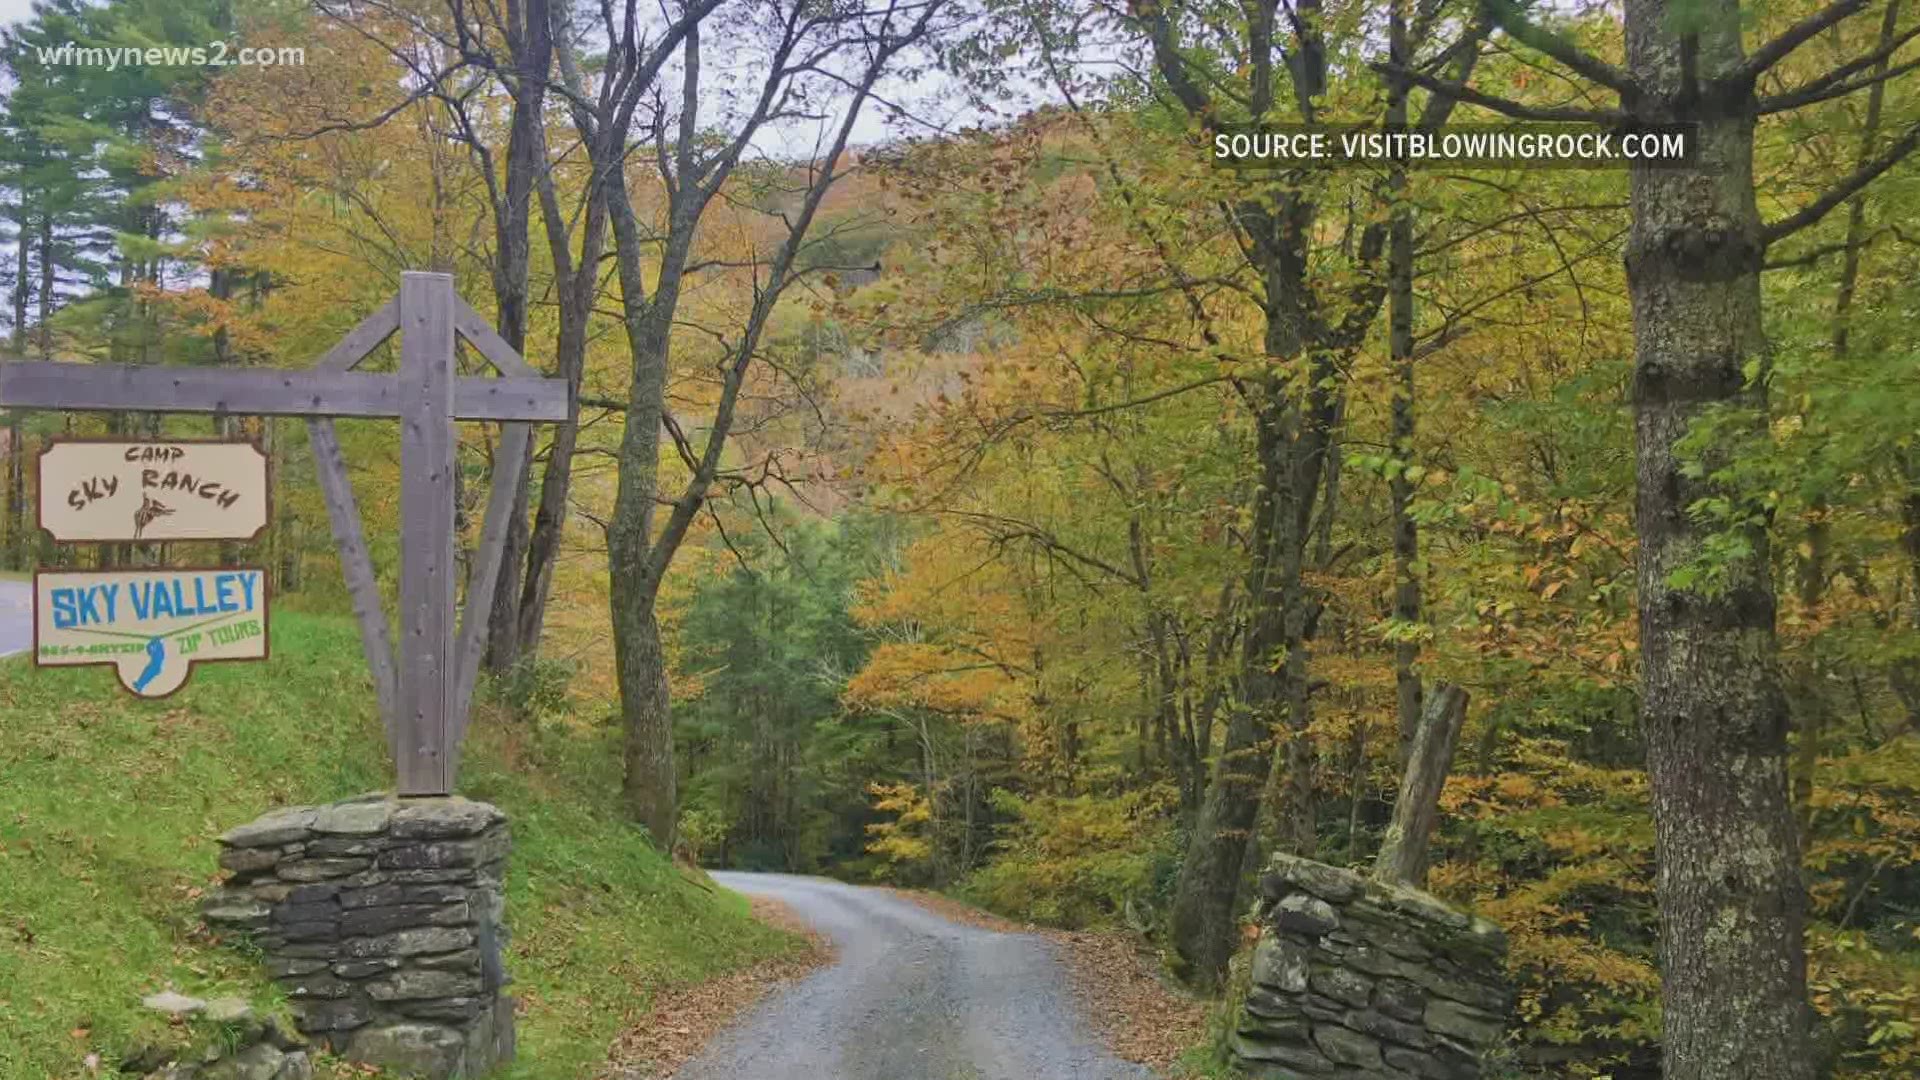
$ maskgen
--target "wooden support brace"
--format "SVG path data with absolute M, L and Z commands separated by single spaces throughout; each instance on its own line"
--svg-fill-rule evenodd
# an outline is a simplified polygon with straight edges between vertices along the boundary
M 328 511 L 330 525 L 362 639 L 390 752 L 398 759 L 396 728 L 397 686 L 390 626 L 383 605 L 337 430 L 332 418 L 317 417 L 307 420 L 311 450 Z M 355 327 L 313 365 L 313 371 L 348 372 L 399 329 L 399 301 L 397 296 Z
M 516 499 L 517 475 L 510 463 L 524 459 L 531 443 L 531 426 L 524 423 L 503 424 L 495 453 L 491 490 L 484 520 L 476 567 L 469 583 L 459 634 L 455 688 L 453 746 L 458 749 L 467 729 L 472 698 L 485 645 L 492 600 L 502 566 L 506 535 L 512 516 L 520 511 Z
M 456 295 L 454 299 L 455 309 L 455 326 L 460 336 L 464 339 L 494 366 L 501 376 L 536 378 L 540 375 L 474 310 Z
M 398 756 L 396 736 L 396 680 L 390 631 L 334 422 L 327 418 L 313 418 L 308 421 L 311 449 L 327 506 L 330 524 L 361 635 L 390 749 Z
M 313 371 L 342 372 L 351 370 L 399 328 L 399 303 L 397 298 L 390 301 L 350 331 L 311 367 Z
M 1431 836 L 1438 819 L 1439 799 L 1457 747 L 1469 697 L 1458 685 L 1440 684 L 1426 698 L 1408 756 L 1390 824 L 1375 862 L 1373 877 L 1380 881 L 1424 888 L 1428 870 Z

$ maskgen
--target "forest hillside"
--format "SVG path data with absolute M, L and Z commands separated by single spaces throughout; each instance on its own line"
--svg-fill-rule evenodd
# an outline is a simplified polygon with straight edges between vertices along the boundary
M 0 802 L 0 911 L 6 912 L 7 944 L 0 952 L 0 1076 L 14 1080 L 106 1076 L 122 1064 L 220 1043 L 218 1025 L 182 1026 L 141 1005 L 143 997 L 165 990 L 208 998 L 238 994 L 284 1014 L 286 1002 L 250 955 L 221 947 L 197 923 L 195 902 L 214 888 L 218 834 L 266 807 L 318 803 L 384 787 L 387 771 L 371 695 L 341 693 L 365 678 L 352 620 L 282 608 L 275 616 L 272 665 L 208 665 L 186 701 L 133 702 L 94 669 L 40 673 L 13 659 L 0 665 L 0 706 L 6 717 Z M 794 948 L 789 936 L 751 919 L 745 902 L 688 877 L 633 834 L 613 799 L 612 757 L 586 739 L 536 741 L 496 728 L 472 748 L 463 789 L 512 813 L 516 844 L 509 898 L 517 923 L 510 960 L 521 1005 L 521 1064 L 507 1076 L 544 1080 L 590 1076 L 604 1067 L 628 1017 L 645 1013 L 662 993 Z M 355 1075 L 353 1066 L 338 1064 L 326 1077 Z
M 1516 1009 L 1498 1067 L 1517 1077 L 1907 1078 L 1920 1068 L 1920 181 L 1920 10 L 1906 0 L 1532 4 L 1495 0 L 1156 4 L 689 0 L 649 13 L 555 0 L 479 5 L 439 0 L 49 0 L 4 33 L 0 219 L 13 353 L 75 364 L 303 368 L 393 296 L 405 271 L 437 270 L 532 367 L 569 385 L 569 411 L 517 459 L 495 424 L 461 426 L 455 512 L 465 581 L 496 475 L 516 496 L 499 588 L 466 601 L 488 615 L 481 740 L 496 750 L 473 781 L 511 806 L 553 785 L 596 809 L 552 858 L 621 896 L 686 897 L 664 853 L 717 869 L 813 874 L 943 892 L 1022 921 L 1131 934 L 1172 981 L 1232 1012 L 1247 983 L 1251 907 L 1275 854 L 1366 870 L 1380 857 L 1408 776 L 1432 777 L 1438 821 L 1404 883 L 1505 928 Z M 288 418 L 8 410 L 3 547 L 12 568 L 259 564 L 350 683 L 349 602 L 306 427 Z M 272 527 L 248 543 L 54 547 L 34 526 L 32 452 L 61 436 L 255 437 L 278 478 Z M 1684 166 L 1408 163 L 1234 169 L 1210 159 L 1211 132 L 1282 123 L 1448 131 L 1502 124 L 1686 127 L 1700 156 Z M 395 599 L 402 485 L 394 424 L 338 424 L 382 595 Z M 298 63 L 93 68 L 48 58 L 57 45 L 219 39 L 300 48 Z M 160 742 L 214 735 L 81 697 L 66 709 Z M 765 945 L 725 903 L 686 910 L 713 955 Z M 297 757 L 316 792 L 373 786 L 376 763 L 357 750 L 339 767 Z M 62 687 L 10 672 L 7 728 Z M 1452 737 L 1429 736 L 1448 702 L 1465 702 Z M 1194 1051 L 1195 1068 L 1226 1069 L 1218 1039 Z M 11 741 L 8 769 L 54 770 Z M 392 371 L 390 342 L 363 369 Z

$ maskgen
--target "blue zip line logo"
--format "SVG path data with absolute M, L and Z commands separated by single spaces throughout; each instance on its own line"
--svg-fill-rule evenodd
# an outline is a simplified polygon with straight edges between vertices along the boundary
M 149 639 L 146 646 L 148 657 L 148 663 L 134 683 L 132 688 L 135 693 L 143 692 L 148 684 L 159 675 L 164 666 L 165 658 L 165 639 L 157 636 Z

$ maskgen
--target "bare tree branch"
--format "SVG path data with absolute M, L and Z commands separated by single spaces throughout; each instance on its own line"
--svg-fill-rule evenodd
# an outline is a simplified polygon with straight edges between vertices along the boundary
M 1828 213 L 1902 160 L 1920 146 L 1920 123 L 1916 123 L 1877 157 L 1863 164 L 1854 172 L 1834 185 L 1804 208 L 1787 217 L 1762 227 L 1761 245 L 1768 246 L 1818 221 Z
M 1615 91 L 1629 107 L 1641 96 L 1640 89 L 1627 72 L 1587 53 L 1560 36 L 1529 21 L 1515 0 L 1481 0 L 1481 10 L 1511 38 L 1558 61 L 1570 69 L 1592 81 Z
M 1920 35 L 1920 23 L 1885 41 L 1877 48 L 1844 63 L 1797 87 L 1779 94 L 1760 99 L 1759 110 L 1761 115 L 1783 111 L 1843 94 L 1850 90 L 1829 91 L 1859 73 L 1870 69 L 1888 59 L 1909 41 Z
M 1810 87 L 1762 99 L 1757 106 L 1757 115 L 1770 115 L 1845 96 L 1883 83 L 1920 67 L 1920 58 L 1860 78 L 1845 82 L 1823 82 L 1818 88 Z
M 1763 44 L 1750 55 L 1740 69 L 1729 78 L 1732 83 L 1740 88 L 1750 88 L 1759 76 L 1783 60 L 1798 47 L 1832 26 L 1866 8 L 1868 0 L 1836 0 L 1828 6 L 1796 23 L 1777 37 Z
M 1620 110 L 1559 106 L 1535 106 L 1475 90 L 1461 83 L 1438 78 L 1413 67 L 1399 67 L 1380 61 L 1369 66 L 1385 75 L 1401 77 L 1432 93 L 1492 110 L 1515 119 L 1546 122 L 1585 122 L 1603 124 L 1620 122 L 1626 119 L 1626 114 Z

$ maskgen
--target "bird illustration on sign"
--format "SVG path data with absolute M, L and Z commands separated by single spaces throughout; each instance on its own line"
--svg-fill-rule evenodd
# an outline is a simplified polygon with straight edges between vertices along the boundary
M 270 516 L 267 460 L 259 444 L 241 440 L 98 440 L 53 439 L 38 456 L 40 525 L 57 542 L 164 542 L 180 540 L 249 540 L 263 532 Z
M 137 540 L 142 536 L 147 525 L 157 518 L 174 514 L 173 510 L 149 496 L 143 496 L 142 506 L 133 515 L 134 535 Z

